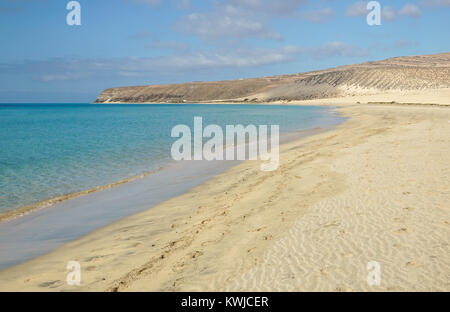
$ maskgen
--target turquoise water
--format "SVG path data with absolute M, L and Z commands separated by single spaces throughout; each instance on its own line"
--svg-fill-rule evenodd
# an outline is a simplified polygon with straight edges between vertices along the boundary
M 171 146 L 175 139 L 170 136 L 172 127 L 179 124 L 193 125 L 194 116 L 203 117 L 204 126 L 211 124 L 225 125 L 230 124 L 280 125 L 280 132 L 287 132 L 307 129 L 337 123 L 339 118 L 324 108 L 315 107 L 263 106 L 238 105 L 111 105 L 73 104 L 10 104 L 0 104 L 0 212 L 63 195 L 85 190 L 104 185 L 163 167 L 171 162 L 170 153 Z

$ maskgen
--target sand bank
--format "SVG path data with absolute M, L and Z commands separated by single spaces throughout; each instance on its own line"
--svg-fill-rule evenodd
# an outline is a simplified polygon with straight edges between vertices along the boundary
M 446 107 L 379 105 L 352 105 L 339 109 L 342 114 L 352 118 L 334 130 L 295 141 L 281 146 L 280 167 L 276 172 L 260 172 L 258 162 L 243 162 L 188 192 L 141 213 L 126 218 L 66 245 L 51 253 L 0 273 L 0 290 L 39 291 L 203 291 L 226 290 L 450 290 L 450 109 Z M 66 285 L 66 263 L 73 260 L 80 262 L 82 269 L 82 284 L 79 288 Z M 366 263 L 375 260 L 382 265 L 382 286 L 369 287 L 366 282 Z
M 329 98 L 325 99 L 320 99 L 300 101 L 293 101 L 283 104 L 298 105 L 326 105 L 330 106 L 343 105 L 368 104 L 388 104 L 393 105 L 397 104 L 406 105 L 440 105 L 450 106 L 450 88 L 440 88 L 438 89 L 412 90 L 395 90 L 380 92 L 372 94 L 365 94 L 350 96 Z

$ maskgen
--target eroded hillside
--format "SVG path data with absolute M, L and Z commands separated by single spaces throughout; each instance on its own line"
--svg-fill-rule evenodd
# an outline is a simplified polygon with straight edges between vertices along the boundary
M 285 75 L 270 77 L 213 82 L 196 82 L 181 84 L 110 88 L 102 92 L 95 103 L 172 103 L 195 102 L 247 102 L 251 103 L 283 101 L 310 100 L 315 99 L 372 94 L 395 90 L 405 91 L 412 90 L 424 90 L 446 88 L 450 88 L 450 52 L 441 54 L 391 58 L 386 60 L 345 66 L 331 69 L 291 75 Z

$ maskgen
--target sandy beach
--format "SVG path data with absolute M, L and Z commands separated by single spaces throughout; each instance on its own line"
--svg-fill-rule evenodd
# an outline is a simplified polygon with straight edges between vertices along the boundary
M 280 168 L 274 172 L 260 172 L 258 162 L 244 162 L 213 178 L 185 194 L 96 231 L 49 254 L 0 272 L 0 291 L 450 291 L 450 106 L 347 104 L 337 110 L 349 119 L 334 130 L 314 135 L 283 145 L 280 151 Z M 79 261 L 83 275 L 81 286 L 67 286 L 66 281 L 68 261 Z M 369 286 L 366 281 L 367 271 L 366 266 L 371 260 L 381 263 L 381 286 Z

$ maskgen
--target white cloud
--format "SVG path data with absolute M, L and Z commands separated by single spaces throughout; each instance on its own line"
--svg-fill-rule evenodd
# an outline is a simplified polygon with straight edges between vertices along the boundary
M 368 16 L 367 15 L 369 11 L 367 9 L 367 1 L 357 1 L 347 8 L 346 13 L 347 16 L 356 17 Z
M 307 0 L 281 0 L 283 1 L 275 0 L 269 0 L 270 4 L 268 5 L 268 9 L 267 13 L 271 14 L 284 15 L 295 15 L 301 6 L 308 2 Z
M 268 15 L 279 15 L 277 16 L 295 15 L 301 6 L 307 3 L 308 0 L 253 0 L 228 0 L 227 3 L 231 5 L 235 6 L 241 9 L 250 10 L 254 12 L 261 13 Z
M 239 37 L 243 38 L 248 37 L 255 37 L 267 39 L 281 39 L 281 35 L 278 33 L 270 31 L 263 22 L 241 16 L 230 14 L 221 15 L 223 14 L 211 15 L 194 13 L 185 17 L 175 25 L 177 30 L 197 35 L 203 38 L 210 39 L 216 39 L 222 37 Z
M 0 74 L 31 74 L 36 80 L 47 81 L 57 81 L 74 80 L 90 78 L 100 79 L 106 77 L 147 77 L 153 74 L 170 73 L 190 73 L 203 70 L 214 70 L 224 68 L 244 68 L 257 67 L 290 62 L 300 57 L 328 58 L 334 56 L 342 57 L 353 56 L 363 56 L 367 54 L 366 50 L 340 42 L 327 42 L 321 46 L 315 47 L 286 46 L 278 48 L 249 48 L 231 49 L 227 51 L 209 51 L 187 52 L 168 56 L 124 58 L 120 59 L 55 59 L 44 61 L 24 62 L 26 63 L 4 65 L 0 67 Z
M 335 16 L 335 11 L 331 8 L 323 8 L 321 9 L 317 9 L 319 10 L 305 12 L 302 14 L 303 18 L 309 21 L 314 22 L 323 22 L 332 18 Z
M 215 39 L 225 37 L 237 37 L 239 38 L 254 37 L 266 39 L 273 39 L 277 40 L 281 39 L 281 35 L 276 32 L 270 31 L 266 25 L 268 20 L 265 17 L 257 16 L 232 5 L 224 5 L 211 12 L 203 13 L 192 13 L 182 18 L 182 20 L 176 23 L 175 27 L 178 31 L 194 34 L 206 39 Z
M 382 19 L 385 21 L 390 21 L 395 20 L 396 16 L 396 12 L 393 8 L 389 6 L 385 6 L 382 10 Z
M 413 17 L 419 18 L 422 14 L 418 6 L 411 4 L 405 4 L 398 12 L 398 14 L 401 15 Z
M 419 7 L 413 4 L 407 4 L 397 11 L 393 7 L 389 6 L 382 6 L 382 21 L 388 21 L 386 22 L 392 21 L 396 19 L 397 15 L 413 17 L 417 18 L 421 16 L 421 11 Z M 368 1 L 357 1 L 347 8 L 346 15 L 352 17 L 365 17 L 370 12 L 367 9 L 367 5 Z M 450 1 L 450 0 L 430 0 L 433 1 Z
M 246 38 L 257 38 L 277 40 L 283 39 L 278 32 L 270 31 L 269 24 L 274 17 L 299 16 L 299 9 L 301 5 L 305 4 L 308 0 L 285 0 L 281 1 L 275 0 L 226 0 L 214 2 L 211 9 L 205 12 L 196 12 L 183 17 L 181 20 L 176 23 L 175 28 L 179 31 L 196 35 L 206 39 L 217 39 L 225 37 Z

